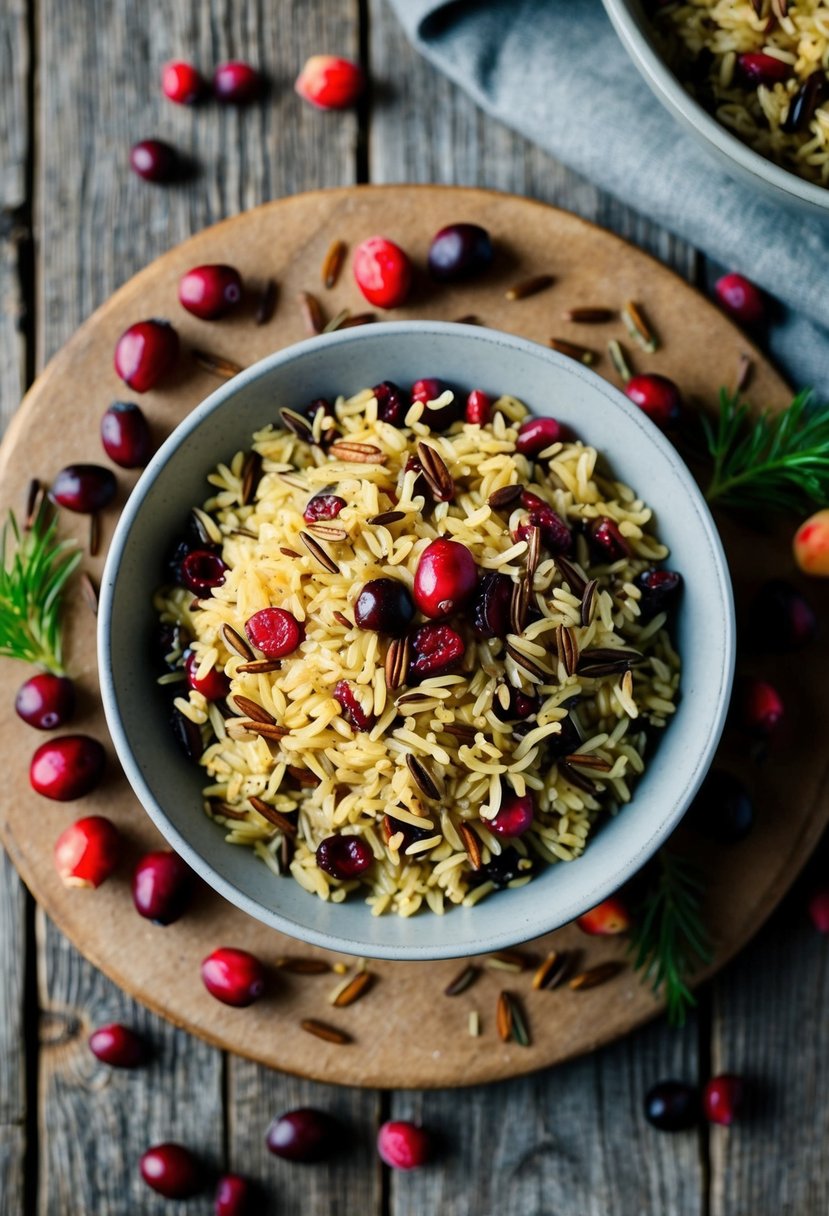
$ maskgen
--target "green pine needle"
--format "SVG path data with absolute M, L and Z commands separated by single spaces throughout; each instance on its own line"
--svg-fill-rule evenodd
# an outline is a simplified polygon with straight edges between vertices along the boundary
M 57 539 L 57 516 L 50 503 L 44 496 L 29 530 L 22 533 L 13 513 L 9 511 L 9 520 L 0 533 L 0 655 L 18 659 L 40 666 L 57 674 L 63 674 L 62 656 L 61 613 L 67 581 L 81 560 L 81 553 L 74 550 L 74 541 Z

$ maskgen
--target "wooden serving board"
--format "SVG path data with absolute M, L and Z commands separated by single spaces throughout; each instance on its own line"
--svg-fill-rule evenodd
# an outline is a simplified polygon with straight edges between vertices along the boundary
M 20 512 L 30 477 L 48 483 L 60 467 L 74 461 L 106 462 L 98 438 L 101 414 L 112 400 L 132 397 L 113 372 L 112 354 L 116 338 L 131 322 L 151 315 L 171 318 L 186 348 L 200 347 L 244 365 L 306 336 L 296 298 L 301 289 L 317 293 L 328 315 L 366 310 L 347 263 L 333 291 L 320 286 L 320 265 L 333 238 L 350 246 L 377 232 L 399 241 L 422 267 L 432 234 L 448 222 L 474 221 L 489 229 L 500 253 L 491 274 L 473 286 L 434 289 L 422 275 L 410 302 L 393 316 L 456 319 L 473 313 L 483 323 L 542 342 L 556 335 L 600 351 L 597 371 L 615 379 L 605 348 L 609 336 L 622 339 L 637 369 L 665 372 L 681 384 L 688 400 L 712 406 L 720 386 L 734 384 L 740 352 L 748 351 L 754 364 L 752 397 L 767 407 L 788 402 L 788 387 L 738 330 L 695 290 L 642 252 L 575 216 L 517 197 L 470 189 L 396 186 L 330 190 L 276 201 L 208 229 L 157 260 L 123 287 L 91 317 L 41 375 L 14 419 L 0 453 L 0 508 Z M 43 739 L 14 715 L 13 694 L 29 672 L 20 663 L 0 662 L 0 763 L 4 776 L 0 834 L 22 877 L 49 915 L 88 958 L 138 999 L 187 1029 L 222 1047 L 280 1069 L 328 1082 L 381 1087 L 453 1087 L 515 1076 L 593 1049 L 626 1033 L 660 1008 L 629 967 L 606 985 L 583 992 L 530 990 L 530 975 L 491 970 L 459 998 L 441 995 L 461 965 L 370 963 L 377 980 L 369 994 L 348 1009 L 332 1009 L 326 998 L 339 977 L 292 975 L 274 966 L 285 956 L 325 956 L 250 919 L 205 887 L 186 918 L 164 930 L 135 914 L 129 892 L 131 864 L 141 853 L 162 843 L 111 757 L 107 779 L 93 795 L 73 804 L 52 803 L 32 793 L 27 781 L 28 758 Z M 780 687 L 791 714 L 781 737 L 761 766 L 750 758 L 744 740 L 726 735 L 722 751 L 756 793 L 757 825 L 741 845 L 719 850 L 697 843 L 710 879 L 708 918 L 716 939 L 715 970 L 734 954 L 762 923 L 793 879 L 829 818 L 825 752 L 813 745 L 827 719 L 829 695 L 822 676 L 829 652 L 825 638 L 796 663 L 784 656 L 740 669 L 765 672 Z M 56 836 L 75 818 L 98 812 L 112 817 L 129 841 L 129 856 L 118 873 L 97 892 L 66 890 L 53 872 L 52 851 Z M 199 960 L 220 944 L 247 947 L 275 969 L 267 996 L 247 1011 L 227 1008 L 206 994 L 199 979 Z M 251 303 L 232 319 L 206 324 L 185 313 L 177 303 L 177 280 L 192 265 L 219 261 L 234 264 L 251 288 Z M 68 667 L 80 690 L 80 710 L 71 728 L 108 740 L 97 688 L 94 618 L 77 592 L 68 611 Z M 765 576 L 793 576 L 787 534 L 769 538 L 724 520 L 723 531 L 740 604 Z M 139 399 L 159 441 L 219 382 L 185 355 L 173 380 Z M 631 347 L 621 325 L 573 326 L 560 319 L 566 307 L 599 305 L 617 308 L 631 297 L 643 304 L 662 341 L 659 352 L 649 357 Z M 550 948 L 576 950 L 585 966 L 626 955 L 623 941 L 588 938 L 572 925 L 527 948 L 540 957 Z M 531 1047 L 500 1043 L 495 1030 L 495 1002 L 502 987 L 522 997 L 533 1037 Z M 343 1028 L 354 1040 L 346 1047 L 323 1043 L 299 1029 L 302 1018 L 316 1018 Z M 550 290 L 510 303 L 503 293 L 511 283 L 545 271 L 556 277 Z M 269 276 L 280 285 L 276 311 L 268 325 L 254 325 L 255 295 Z M 96 580 L 117 514 L 117 504 L 102 519 L 102 554 L 82 565 Z M 88 521 L 64 514 L 63 531 L 86 545 Z M 471 1008 L 480 1011 L 482 1037 L 470 1038 L 466 1026 Z M 808 592 L 818 607 L 826 607 L 825 588 L 812 584 Z M 122 502 L 136 478 L 119 470 Z

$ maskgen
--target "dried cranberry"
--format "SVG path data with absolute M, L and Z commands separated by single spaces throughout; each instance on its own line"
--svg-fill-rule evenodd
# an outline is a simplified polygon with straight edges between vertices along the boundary
M 737 55 L 735 65 L 736 74 L 742 82 L 752 86 L 771 86 L 776 83 L 784 81 L 792 74 L 792 66 L 778 58 L 762 52 L 745 52 Z
M 217 553 L 204 549 L 197 549 L 186 554 L 181 563 L 181 580 L 184 586 L 196 596 L 205 596 L 215 587 L 220 586 L 224 583 L 227 566 Z
M 403 838 L 403 846 L 405 847 L 417 841 L 431 837 L 435 834 L 434 828 L 424 828 L 396 819 L 392 814 L 387 814 L 386 818 L 390 835 L 402 834 Z
M 645 1117 L 652 1125 L 660 1130 L 669 1131 L 685 1130 L 695 1125 L 699 1117 L 699 1101 L 697 1092 L 691 1085 L 675 1080 L 667 1080 L 654 1085 L 645 1096 Z
M 421 421 L 435 432 L 441 432 L 446 430 L 463 416 L 463 404 L 458 394 L 454 394 L 452 401 L 439 406 L 433 405 L 447 390 L 449 386 L 436 377 L 417 379 L 411 387 L 411 400 L 425 405 Z
M 659 613 L 672 611 L 675 607 L 683 586 L 682 576 L 677 572 L 673 571 L 650 568 L 643 571 L 635 578 L 634 583 L 642 592 L 639 603 L 641 621 L 647 622 Z
M 326 415 L 333 416 L 333 405 L 327 398 L 315 398 L 306 405 L 301 407 L 297 411 L 313 423 L 317 414 L 321 409 Z
M 470 884 L 475 886 L 491 881 L 496 888 L 502 889 L 515 879 L 531 876 L 537 867 L 535 861 L 522 855 L 513 847 L 509 846 L 498 855 L 494 856 L 477 871 L 473 871 L 468 877 Z
M 397 427 L 404 426 L 405 418 L 410 403 L 404 391 L 392 382 L 384 381 L 374 387 L 372 391 L 377 401 L 378 419 Z
M 364 630 L 371 630 L 393 636 L 402 636 L 406 633 L 414 615 L 414 605 L 407 587 L 399 579 L 385 578 L 371 580 L 364 585 L 355 604 L 355 617 L 357 625 Z
M 747 789 L 739 779 L 729 772 L 721 769 L 713 769 L 707 775 L 688 812 L 688 822 L 691 827 L 710 839 L 726 845 L 738 843 L 749 833 L 753 825 L 754 817 L 752 802 Z
M 288 611 L 273 607 L 264 609 L 252 615 L 245 623 L 245 631 L 250 642 L 259 649 L 267 659 L 280 659 L 294 652 L 304 640 L 304 626 Z
M 744 1100 L 745 1084 L 741 1077 L 731 1074 L 721 1074 L 710 1079 L 703 1090 L 703 1111 L 708 1122 L 726 1126 L 730 1126 L 738 1115 Z
M 355 730 L 363 732 L 368 731 L 373 723 L 373 714 L 365 712 L 351 684 L 346 680 L 340 680 L 335 686 L 333 695 L 342 708 L 342 715 L 345 719 Z
M 551 417 L 541 417 L 527 419 L 519 429 L 515 447 L 517 452 L 530 458 L 534 458 L 551 445 L 562 440 L 564 433 L 562 426 L 557 420 Z
M 523 835 L 532 826 L 534 815 L 534 803 L 531 793 L 520 796 L 511 790 L 504 789 L 501 804 L 495 817 L 485 823 L 498 837 L 513 838 Z
M 411 387 L 411 401 L 425 404 L 437 400 L 447 389 L 446 384 L 440 379 L 433 377 L 417 379 Z
M 346 505 L 345 500 L 335 494 L 321 493 L 311 498 L 305 508 L 303 518 L 308 524 L 324 520 L 335 519 Z
M 412 280 L 412 265 L 406 253 L 391 241 L 380 236 L 374 236 L 362 242 L 354 252 L 353 267 L 354 277 L 361 292 L 369 302 L 381 308 L 388 309 L 402 305 L 408 296 Z
M 420 611 L 428 617 L 437 618 L 447 617 L 464 605 L 476 589 L 478 570 L 470 550 L 459 542 L 442 537 L 431 542 L 421 553 L 416 570 L 413 590 L 415 603 Z
M 817 618 L 811 606 L 792 586 L 783 580 L 775 579 L 767 582 L 760 588 L 752 604 L 748 623 L 750 636 L 758 649 L 779 652 L 801 649 L 815 638 L 817 631 Z
M 454 669 L 462 661 L 465 651 L 465 646 L 462 636 L 448 625 L 430 622 L 418 629 L 411 638 L 411 659 L 409 669 L 410 676 L 421 679 L 446 673 Z
M 492 707 L 495 716 L 501 721 L 510 721 L 516 719 L 524 721 L 536 713 L 539 707 L 539 699 L 533 695 L 526 694 L 508 684 L 502 684 L 501 688 L 506 688 L 509 694 L 509 705 L 505 709 L 497 693 L 493 696 Z
M 74 464 L 65 467 L 56 475 L 49 493 L 54 502 L 68 510 L 84 514 L 93 514 L 105 508 L 113 499 L 117 490 L 117 481 L 111 470 L 95 464 Z
M 465 421 L 469 424 L 475 424 L 481 426 L 488 424 L 491 420 L 492 412 L 492 405 L 491 398 L 485 393 L 480 390 L 472 390 L 467 397 L 465 411 Z
M 475 592 L 472 604 L 472 627 L 477 635 L 484 638 L 504 638 L 510 630 L 510 616 L 513 582 L 511 578 L 498 572 L 486 572 L 482 577 Z
M 162 623 L 159 628 L 156 638 L 157 655 L 160 663 L 169 670 L 175 670 L 179 668 L 182 657 L 192 640 L 191 635 L 183 626 L 177 623 Z
M 575 752 L 582 745 L 582 739 L 573 721 L 569 714 L 560 721 L 561 730 L 557 733 L 548 736 L 545 741 L 547 755 L 554 760 Z
M 569 527 L 553 508 L 531 493 L 526 491 L 522 495 L 522 503 L 526 506 L 531 499 L 540 505 L 531 508 L 527 517 L 520 522 L 514 533 L 514 539 L 527 541 L 533 528 L 539 529 L 542 544 L 551 554 L 566 554 L 572 549 L 572 534 Z
M 198 677 L 197 673 L 201 660 L 192 650 L 185 659 L 185 671 L 188 685 L 192 689 L 200 693 L 209 701 L 217 701 L 227 696 L 230 690 L 230 681 L 224 672 L 218 667 L 211 668 L 204 677 Z
M 494 253 L 489 233 L 481 226 L 469 223 L 456 223 L 443 228 L 433 237 L 428 254 L 428 266 L 432 278 L 442 282 L 452 282 L 476 277 L 492 264 Z
M 588 532 L 589 539 L 595 551 L 606 561 L 613 562 L 631 556 L 632 552 L 630 544 L 622 533 L 617 523 L 609 517 L 601 516 L 591 522 Z
M 75 707 L 75 688 L 73 683 L 68 677 L 47 673 L 42 673 L 31 677 L 19 688 L 15 700 L 15 711 L 21 719 L 39 730 L 50 730 L 65 725 L 72 717 Z
M 374 856 L 369 845 L 362 837 L 351 835 L 332 835 L 322 840 L 316 849 L 316 864 L 322 870 L 337 879 L 345 880 L 355 878 L 366 871 L 373 864 Z
M 758 679 L 748 678 L 741 681 L 735 691 L 736 723 L 749 734 L 756 738 L 767 739 L 777 731 L 784 717 L 784 709 L 782 700 L 777 690 L 769 683 Z
M 271 1153 L 288 1160 L 303 1162 L 316 1162 L 322 1160 L 333 1152 L 338 1142 L 342 1140 L 342 1129 L 336 1120 L 328 1113 L 314 1108 L 299 1108 L 285 1113 L 274 1120 L 268 1130 L 266 1140 L 267 1147 Z
M 178 294 L 179 302 L 190 313 L 203 320 L 216 320 L 226 315 L 238 306 L 242 299 L 243 287 L 241 276 L 234 267 L 224 264 L 206 264 L 195 267 L 183 275 L 179 283 Z
M 124 468 L 136 468 L 143 467 L 149 459 L 152 449 L 150 429 L 145 416 L 137 404 L 130 402 L 114 402 L 104 413 L 101 423 L 101 439 L 105 452 L 113 462 Z
M 666 377 L 658 374 L 643 374 L 633 376 L 624 387 L 625 394 L 661 429 L 668 429 L 679 420 L 682 403 L 679 391 L 675 383 Z
M 172 731 L 177 743 L 189 760 L 198 760 L 203 753 L 204 747 L 201 729 L 197 724 L 183 714 L 175 707 L 169 721 Z

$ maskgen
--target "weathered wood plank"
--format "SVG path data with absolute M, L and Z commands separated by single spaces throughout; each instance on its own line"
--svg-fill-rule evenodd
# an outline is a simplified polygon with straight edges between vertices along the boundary
M 24 972 L 26 959 L 25 908 L 25 891 L 5 853 L 0 853 L 0 974 L 5 978 L 0 990 L 0 1212 L 14 1212 L 16 1203 L 22 1207 L 24 1180 L 25 1126 L 26 1104 L 24 1044 Z

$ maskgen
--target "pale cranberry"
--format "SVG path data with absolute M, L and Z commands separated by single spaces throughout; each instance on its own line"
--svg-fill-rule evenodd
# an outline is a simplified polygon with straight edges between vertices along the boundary
M 202 320 L 216 320 L 226 315 L 238 306 L 242 298 L 243 286 L 240 274 L 234 267 L 224 264 L 205 264 L 194 268 L 183 275 L 179 283 L 178 293 L 179 301 L 186 310 Z
M 362 732 L 370 730 L 373 723 L 373 714 L 365 711 L 351 683 L 346 680 L 341 680 L 334 686 L 333 697 L 341 706 L 343 718 L 356 730 Z
M 374 858 L 371 848 L 362 837 L 351 835 L 332 835 L 322 840 L 316 849 L 316 864 L 322 870 L 337 879 L 344 880 L 355 878 L 367 870 L 373 862 Z
M 218 667 L 212 667 L 205 676 L 199 677 L 197 673 L 201 661 L 194 651 L 190 651 L 185 660 L 185 672 L 189 687 L 200 693 L 209 701 L 217 701 L 227 696 L 230 690 L 230 681 L 226 674 Z
M 241 61 L 231 61 L 216 68 L 213 78 L 213 91 L 219 101 L 229 104 L 243 105 L 253 102 L 262 94 L 264 82 L 260 73 L 250 65 Z
M 416 679 L 423 679 L 453 671 L 461 662 L 465 652 L 465 644 L 460 634 L 445 623 L 429 622 L 417 630 L 411 638 L 411 658 L 409 666 L 409 676 Z
M 162 73 L 162 91 L 169 100 L 182 105 L 190 105 L 198 101 L 205 91 L 205 82 L 197 68 L 193 65 L 184 61 L 172 61 L 164 66 Z
M 115 348 L 114 363 L 116 372 L 125 383 L 137 392 L 145 392 L 151 389 L 172 370 L 177 361 L 179 353 L 179 340 L 176 331 L 166 320 L 150 319 L 132 324 L 119 338 Z
M 532 825 L 534 817 L 534 803 L 531 793 L 520 796 L 511 790 L 504 790 L 500 807 L 494 818 L 486 821 L 486 826 L 498 836 L 504 838 L 516 838 L 527 832 Z
M 341 1137 L 341 1130 L 336 1120 L 326 1112 L 313 1108 L 300 1108 L 287 1112 L 274 1119 L 267 1132 L 266 1143 L 270 1152 L 284 1159 L 307 1163 L 320 1161 L 332 1153 Z
M 715 291 L 722 308 L 739 323 L 748 328 L 762 324 L 765 318 L 765 305 L 762 293 L 753 283 L 740 274 L 730 273 L 720 278 L 715 285 Z
M 478 570 L 471 552 L 462 543 L 445 538 L 438 538 L 425 548 L 419 559 L 414 581 L 414 598 L 416 606 L 426 616 L 436 618 L 448 616 L 459 609 L 471 596 L 477 585 Z
M 149 1148 L 140 1159 L 140 1170 L 143 1180 L 154 1190 L 167 1198 L 180 1199 L 192 1197 L 202 1189 L 202 1171 L 198 1161 L 190 1150 L 179 1144 L 168 1142 Z
M 438 281 L 458 281 L 478 276 L 492 264 L 494 253 L 489 233 L 478 225 L 467 223 L 457 223 L 445 227 L 438 231 L 431 242 L 428 257 L 428 265 L 431 276 Z
M 224 583 L 227 566 L 218 554 L 210 550 L 195 549 L 185 554 L 180 565 L 180 582 L 196 596 L 208 596 L 214 587 L 220 586 Z
M 602 936 L 610 936 L 624 933 L 631 928 L 632 919 L 628 907 L 619 896 L 611 896 L 578 917 L 576 923 L 581 930 L 589 935 Z
M 102 745 L 95 739 L 85 735 L 78 734 L 61 736 L 42 744 L 35 752 L 30 765 L 30 782 L 33 789 L 44 796 L 60 801 L 70 801 L 87 795 L 96 787 L 103 773 L 105 754 Z
M 137 404 L 130 402 L 114 402 L 104 413 L 101 423 L 101 439 L 105 452 L 113 462 L 124 468 L 132 469 L 142 467 L 148 462 L 152 449 L 150 430 L 145 416 Z
M 110 820 L 102 816 L 90 816 L 78 820 L 61 834 L 55 844 L 54 855 L 55 867 L 64 884 L 69 887 L 97 888 L 113 873 L 119 862 L 121 854 L 121 838 L 117 828 Z
M 345 109 L 353 105 L 364 89 L 365 79 L 361 67 L 352 61 L 331 55 L 314 55 L 307 60 L 295 83 L 295 90 L 299 96 L 320 109 L 327 110 Z
M 149 1054 L 146 1043 L 135 1031 L 124 1025 L 117 1023 L 112 1023 L 99 1028 L 90 1035 L 88 1042 L 91 1051 L 99 1060 L 113 1067 L 130 1069 L 139 1066 L 147 1060 Z
M 273 607 L 261 610 L 249 618 L 245 624 L 245 631 L 251 643 L 259 649 L 267 659 L 280 659 L 294 652 L 304 640 L 304 626 L 288 611 Z
M 491 422 L 492 410 L 491 398 L 485 393 L 480 390 L 472 390 L 468 395 L 465 410 L 465 422 L 483 426 Z
M 130 151 L 130 165 L 134 172 L 144 180 L 156 183 L 166 183 L 175 178 L 180 170 L 180 162 L 176 150 L 166 142 L 158 139 L 146 139 L 134 144 Z
M 263 993 L 265 986 L 265 973 L 261 962 L 246 950 L 227 947 L 217 949 L 201 963 L 202 980 L 209 993 L 224 1004 L 236 1007 L 246 1007 L 254 1003 Z
M 392 241 L 380 236 L 375 236 L 363 241 L 354 251 L 353 270 L 355 279 L 364 297 L 378 307 L 389 309 L 402 305 L 408 296 L 412 280 L 412 266 L 406 253 Z
M 377 1141 L 378 1152 L 384 1163 L 395 1169 L 406 1170 L 417 1168 L 426 1164 L 431 1156 L 431 1138 L 423 1128 L 409 1121 L 391 1121 L 383 1124 L 378 1132 Z
M 169 850 L 159 850 L 147 854 L 140 859 L 133 874 L 132 885 L 132 896 L 134 905 L 139 915 L 159 925 L 166 926 L 176 921 L 184 914 L 192 898 L 193 886 L 193 873 L 188 865 L 175 853 Z
M 414 605 L 407 587 L 398 579 L 380 578 L 368 581 L 362 588 L 355 605 L 355 621 L 361 629 L 383 633 L 393 636 L 404 636 L 414 615 Z
M 75 690 L 73 682 L 67 677 L 55 675 L 51 673 L 42 673 L 32 677 L 21 686 L 17 693 L 15 701 L 15 709 L 19 717 L 30 725 L 40 730 L 49 730 L 63 726 L 72 718 L 75 708 Z
M 829 934 L 829 887 L 815 892 L 809 900 L 809 912 L 814 927 L 823 934 Z
M 215 1216 L 248 1216 L 252 1215 L 254 1195 L 250 1182 L 245 1178 L 236 1174 L 228 1174 L 221 1177 L 218 1182 L 214 1206 Z
M 798 528 L 793 541 L 793 551 L 796 563 L 804 573 L 824 577 L 829 576 L 829 509 L 823 508 L 812 515 Z
M 95 464 L 75 464 L 64 467 L 56 476 L 49 491 L 50 497 L 59 505 L 70 511 L 85 514 L 93 514 L 105 508 L 114 498 L 117 490 L 117 481 L 111 470 Z
M 562 441 L 564 433 L 562 426 L 556 419 L 549 417 L 541 417 L 527 419 L 519 429 L 515 445 L 516 451 L 530 458 L 534 458 L 553 444 Z
M 624 387 L 625 394 L 661 429 L 668 429 L 679 419 L 682 403 L 679 391 L 675 383 L 663 375 L 653 373 L 633 376 Z
M 745 1086 L 743 1079 L 733 1074 L 723 1074 L 709 1079 L 703 1092 L 703 1110 L 706 1118 L 709 1122 L 727 1126 L 731 1125 L 738 1114 L 744 1100 Z
M 735 66 L 736 74 L 744 83 L 754 86 L 763 85 L 769 87 L 776 83 L 784 81 L 792 74 L 792 66 L 778 58 L 762 52 L 745 52 L 737 55 Z
M 777 731 L 784 717 L 783 702 L 777 690 L 768 682 L 752 678 L 747 678 L 739 683 L 736 693 L 737 723 L 748 733 L 759 738 L 769 738 Z

